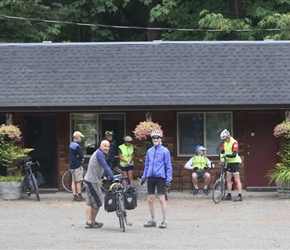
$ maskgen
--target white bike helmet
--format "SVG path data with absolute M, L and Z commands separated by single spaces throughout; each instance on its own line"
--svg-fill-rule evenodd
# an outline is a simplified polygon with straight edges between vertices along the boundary
M 128 136 L 126 136 L 122 139 L 126 142 L 131 142 L 133 140 L 132 137 L 127 135 Z
M 162 132 L 158 130 L 154 130 L 153 132 L 152 130 L 151 137 L 155 136 L 162 137 L 163 137 L 163 133 Z
M 230 134 L 231 133 L 227 130 L 225 129 L 221 132 L 220 136 L 221 140 L 225 140 Z

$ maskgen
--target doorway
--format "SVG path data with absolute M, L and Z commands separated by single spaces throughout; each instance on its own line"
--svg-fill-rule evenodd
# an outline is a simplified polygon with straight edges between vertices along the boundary
M 245 181 L 246 187 L 268 187 L 269 180 L 265 176 L 268 171 L 273 168 L 277 161 L 278 141 L 273 135 L 273 130 L 277 123 L 278 117 L 277 113 L 248 113 L 246 117 L 247 122 L 246 131 L 245 159 L 246 160 L 245 175 Z M 273 182 L 272 186 L 276 184 Z
M 25 115 L 24 118 L 24 125 L 25 123 L 24 132 L 24 139 L 25 147 L 34 148 L 34 150 L 32 153 L 32 158 L 40 163 L 40 169 L 37 170 L 42 174 L 45 182 L 39 188 L 57 188 L 57 157 L 56 126 L 56 115 Z

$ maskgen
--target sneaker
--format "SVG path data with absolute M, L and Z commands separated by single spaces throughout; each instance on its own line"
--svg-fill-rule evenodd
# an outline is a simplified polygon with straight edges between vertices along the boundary
M 82 196 L 78 196 L 76 201 L 81 202 L 85 201 L 86 199 Z
M 103 223 L 99 222 L 94 222 L 93 224 L 89 224 L 87 221 L 86 224 L 85 228 L 89 229 L 92 228 L 101 228 L 103 225 Z
M 196 195 L 199 193 L 199 189 L 197 188 L 196 190 L 196 187 L 193 191 L 193 194 Z
M 167 228 L 167 223 L 163 222 L 159 225 L 159 228 L 163 229 Z
M 230 196 L 226 196 L 221 199 L 224 201 L 232 200 L 232 197 Z
M 148 223 L 143 225 L 145 227 L 149 227 L 147 228 L 152 227 L 156 227 L 156 221 L 149 221 Z
M 238 196 L 232 201 L 237 202 L 242 201 L 242 197 Z
M 78 197 L 77 196 L 73 196 L 73 201 L 78 201 Z
M 210 194 L 209 193 L 209 192 L 208 188 L 204 188 L 206 189 L 203 189 L 203 193 L 206 195 Z

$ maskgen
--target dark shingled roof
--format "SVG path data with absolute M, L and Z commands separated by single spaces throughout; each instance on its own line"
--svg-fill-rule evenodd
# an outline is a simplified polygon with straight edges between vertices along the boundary
M 175 109 L 198 108 L 223 109 L 248 108 L 290 108 L 290 41 L 231 42 L 156 42 L 98 43 L 78 43 L 0 44 L 1 63 L 0 68 L 0 82 L 1 90 L 0 109 L 91 109 L 139 109 L 148 108 Z

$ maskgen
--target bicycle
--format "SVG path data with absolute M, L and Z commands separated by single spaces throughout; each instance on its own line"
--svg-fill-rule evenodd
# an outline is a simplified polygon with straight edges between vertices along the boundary
M 24 181 L 27 195 L 30 196 L 32 191 L 35 193 L 38 202 L 40 199 L 38 187 L 38 183 L 36 179 L 35 175 L 32 170 L 31 166 L 36 165 L 40 168 L 40 165 L 38 161 L 33 162 L 31 161 L 26 161 L 21 167 L 21 171 L 24 176 Z
M 72 192 L 71 186 L 72 180 L 72 176 L 71 169 L 68 169 L 63 173 L 62 178 L 62 185 L 64 189 L 68 192 Z M 85 168 L 84 170 L 83 168 L 83 177 L 85 176 L 86 172 Z M 82 182 L 81 190 L 85 189 L 84 188 L 84 183 Z
M 117 216 L 119 219 L 119 225 L 123 232 L 125 232 L 125 225 L 132 226 L 132 223 L 127 222 L 127 212 L 125 206 L 124 199 L 125 201 L 124 194 L 124 187 L 122 183 L 124 179 L 127 181 L 127 176 L 123 177 L 121 173 L 123 172 L 119 169 L 117 168 L 113 169 L 117 171 L 121 174 L 115 175 L 114 174 L 115 179 L 117 176 L 117 178 L 113 183 L 108 190 L 103 187 L 102 187 L 105 192 L 106 192 L 105 199 L 105 209 L 107 212 L 111 212 L 115 211 Z
M 220 174 L 216 180 L 213 187 L 212 194 L 213 201 L 216 203 L 218 203 L 226 196 L 227 192 L 226 180 L 227 162 L 225 158 L 224 157 L 224 161 L 222 163 L 221 162 L 222 170 L 217 172 L 216 174 L 216 176 L 218 172 Z

